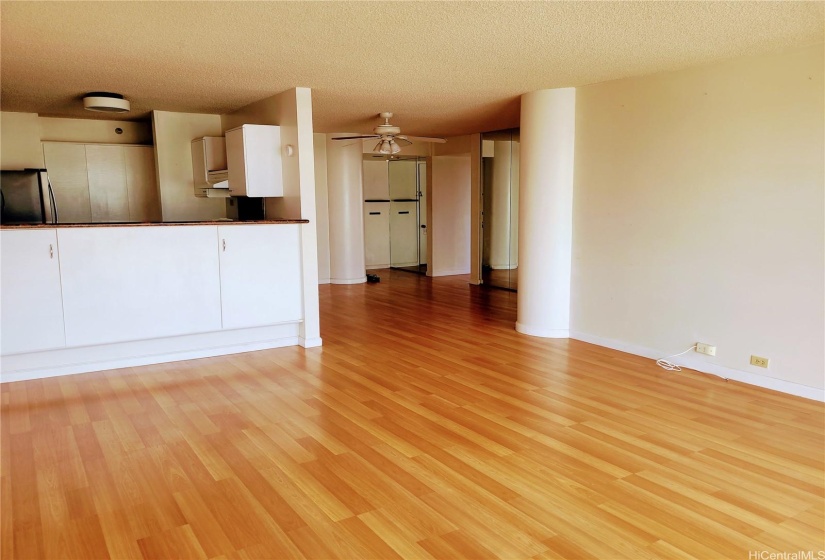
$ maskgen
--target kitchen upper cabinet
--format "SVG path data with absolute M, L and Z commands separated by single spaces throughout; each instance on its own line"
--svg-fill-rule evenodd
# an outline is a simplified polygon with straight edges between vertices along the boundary
M 67 346 L 83 346 L 217 331 L 221 329 L 221 291 L 219 280 L 216 226 L 69 228 L 57 230 L 60 247 L 66 340 Z
M 386 201 L 390 200 L 389 187 L 388 164 L 387 160 L 381 159 L 376 159 L 372 160 L 363 160 L 363 191 L 364 199 L 368 201 Z
M 239 127 L 226 131 L 225 135 L 228 169 L 229 191 L 232 196 L 265 197 L 283 197 L 282 164 L 280 126 L 246 124 Z
M 222 325 L 225 330 L 274 324 L 303 319 L 300 230 L 297 224 L 271 226 L 253 225 L 236 225 L 218 226 L 220 265 Z
M 60 270 L 56 233 L 54 229 L 0 230 L 0 298 L 2 302 L 0 309 L 0 353 L 6 355 L 34 351 L 61 348 L 65 346 Z
M 227 168 L 226 146 L 224 137 L 203 137 L 191 141 L 191 148 L 193 171 L 193 180 L 195 196 L 200 197 L 208 197 L 215 181 L 217 180 L 224 181 Z M 220 177 L 214 177 L 215 172 L 220 173 Z
M 161 220 L 153 146 L 148 146 L 43 142 L 45 164 L 54 190 L 60 223 L 84 223 L 157 221 Z
M 154 149 L 150 146 L 135 146 L 133 147 L 125 147 L 123 151 L 126 176 L 126 185 L 128 194 L 129 214 L 129 220 L 140 222 L 161 220 L 159 195 L 157 186 L 155 168 Z
M 44 142 L 43 147 L 45 164 L 48 171 L 49 180 L 52 186 L 59 215 L 59 221 L 65 223 L 88 223 L 92 221 L 89 186 L 86 159 L 86 148 L 83 144 Z
M 92 223 L 130 221 L 129 202 L 126 180 L 126 169 L 123 146 L 111 145 L 86 145 L 86 156 Z

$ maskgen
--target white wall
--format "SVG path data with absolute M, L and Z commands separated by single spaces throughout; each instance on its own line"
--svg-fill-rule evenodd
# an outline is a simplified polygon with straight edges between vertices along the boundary
M 0 112 L 0 169 L 7 170 L 18 170 L 26 168 L 43 168 L 43 155 L 40 142 L 40 127 L 37 114 L 31 113 Z
M 114 120 L 80 119 L 43 117 L 38 117 L 40 129 L 40 137 L 42 141 L 53 141 L 91 143 L 144 144 L 152 144 L 152 128 L 151 123 Z M 121 134 L 115 133 L 118 128 L 122 130 Z
M 316 216 L 317 249 L 318 255 L 318 284 L 326 284 L 330 282 L 330 249 L 329 226 L 327 171 L 326 148 L 326 135 L 322 133 L 313 133 L 315 176 Z
M 742 59 L 680 71 L 586 86 L 577 91 L 574 211 L 572 326 L 575 337 L 644 354 L 674 354 L 702 341 L 719 347 L 715 358 L 689 353 L 681 363 L 730 377 L 821 398 L 824 381 L 825 295 L 823 220 L 825 197 L 823 50 L 821 45 L 795 53 Z M 771 359 L 769 370 L 748 365 L 751 353 Z
M 180 113 L 160 111 L 152 111 L 154 141 L 156 152 L 156 165 L 163 221 L 209 220 L 226 217 L 226 206 L 225 199 L 212 199 L 195 197 L 191 150 L 191 140 L 204 136 L 222 136 L 221 119 L 219 115 Z
M 458 156 L 436 156 L 432 158 L 431 170 L 428 174 L 428 209 L 429 253 L 428 276 L 437 276 L 470 273 L 471 251 L 471 155 Z

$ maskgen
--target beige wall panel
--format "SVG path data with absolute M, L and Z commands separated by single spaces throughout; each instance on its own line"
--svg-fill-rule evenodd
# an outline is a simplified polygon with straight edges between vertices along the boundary
M 700 341 L 717 346 L 716 357 L 687 353 L 685 359 L 726 368 L 726 378 L 738 371 L 815 388 L 823 389 L 825 322 L 825 236 L 825 90 L 823 50 L 821 45 L 788 54 L 745 58 L 673 72 L 582 87 L 577 92 L 571 328 L 630 351 L 667 354 L 679 352 Z M 751 354 L 771 358 L 768 370 L 748 365 Z

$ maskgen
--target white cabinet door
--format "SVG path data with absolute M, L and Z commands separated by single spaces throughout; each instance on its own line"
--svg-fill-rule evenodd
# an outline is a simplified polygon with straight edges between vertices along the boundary
M 246 124 L 234 129 L 228 130 L 225 135 L 227 158 L 229 190 L 232 196 L 267 197 L 283 197 L 283 187 L 280 126 Z
M 218 253 L 216 249 L 217 226 L 145 226 L 140 227 L 82 228 L 59 229 L 58 234 L 61 256 L 66 341 L 68 346 L 81 346 L 216 331 L 221 330 L 221 315 Z
M 60 273 L 56 232 L 52 229 L 0 230 L 0 301 L 0 352 L 4 355 L 65 347 L 65 343 Z
M 155 170 L 154 149 L 150 146 L 125 146 L 123 150 L 127 191 L 128 197 L 129 219 L 136 222 L 155 221 L 160 221 L 160 207 Z
M 78 144 L 51 142 L 44 142 L 43 147 L 45 164 L 55 197 L 60 223 L 91 223 L 91 212 L 85 148 L 84 144 Z
M 94 145 L 88 144 L 86 148 L 86 158 L 91 206 L 91 216 L 93 222 L 116 222 L 129 221 L 129 197 L 128 197 L 123 147 L 114 145 Z
M 364 202 L 364 209 L 365 264 L 369 268 L 384 268 L 390 266 L 390 202 Z
M 418 265 L 419 231 L 417 212 L 418 202 L 398 202 L 392 201 L 390 205 L 390 245 L 391 263 L 392 267 L 414 266 Z
M 274 324 L 302 319 L 302 297 L 300 235 L 299 224 L 280 224 L 276 225 L 236 225 L 218 226 L 220 257 L 221 303 L 224 329 L 233 329 Z

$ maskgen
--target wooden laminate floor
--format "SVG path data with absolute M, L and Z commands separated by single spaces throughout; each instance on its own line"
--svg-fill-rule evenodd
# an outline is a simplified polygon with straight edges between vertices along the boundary
M 823 405 L 691 372 L 667 373 L 648 360 L 572 340 L 541 340 L 514 332 L 516 294 L 467 286 L 465 277 L 432 279 L 402 272 L 382 271 L 380 285 L 321 286 L 323 348 L 304 350 L 296 347 L 199 360 L 2 385 L 1 518 L 3 559 L 22 558 L 605 558 L 768 558 L 767 553 L 823 550 Z

